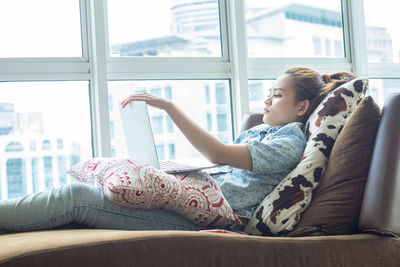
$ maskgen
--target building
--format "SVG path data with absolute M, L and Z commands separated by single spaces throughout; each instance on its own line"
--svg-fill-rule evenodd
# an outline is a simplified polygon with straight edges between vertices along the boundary
M 110 114 L 110 120 L 112 155 L 118 157 L 129 156 L 125 144 L 125 138 L 122 127 L 118 108 L 116 108 L 123 99 L 132 94 L 144 92 L 146 91 L 154 95 L 169 99 L 179 104 L 180 108 L 189 111 L 190 117 L 224 142 L 229 143 L 232 138 L 230 107 L 229 85 L 227 81 L 158 81 L 151 81 L 111 82 L 109 86 Z M 153 108 L 149 108 L 149 112 L 159 158 L 163 159 L 186 158 L 198 157 L 200 153 L 193 149 L 186 139 L 173 123 L 169 116 L 163 111 Z M 190 87 L 190 96 L 187 95 L 188 89 Z
M 70 178 L 66 173 L 67 168 L 80 161 L 80 145 L 71 140 L 66 137 L 60 137 L 46 136 L 41 113 L 15 113 L 13 104 L 7 103 L 0 103 L 0 150 L 2 153 L 0 160 L 0 199 L 4 199 L 13 198 L 27 194 L 51 189 L 52 187 L 71 182 Z
M 296 4 L 290 4 L 275 8 L 267 8 L 247 9 L 246 19 L 249 57 L 310 57 L 337 58 L 344 57 L 342 22 L 342 16 L 340 12 Z M 220 54 L 220 33 L 218 7 L 218 0 L 209 1 L 175 0 L 171 8 L 172 19 L 171 28 L 171 35 L 152 39 L 115 45 L 111 49 L 113 53 L 122 56 L 183 56 L 187 55 L 214 56 Z M 110 98 L 113 102 L 112 106 L 118 105 L 118 101 L 131 94 L 146 91 L 156 95 L 171 99 L 188 111 L 196 107 L 196 111 L 189 115 L 224 142 L 231 142 L 230 98 L 229 84 L 223 81 L 207 82 L 173 81 L 143 81 L 120 83 L 116 82 L 110 85 Z M 166 159 L 199 156 L 197 152 L 191 149 L 190 145 L 172 123 L 170 118 L 161 111 L 150 109 L 151 120 L 156 142 L 157 149 L 160 159 Z M 368 28 L 367 35 L 368 43 L 377 44 L 385 43 L 385 47 L 375 46 L 368 46 L 368 53 L 377 57 L 383 61 L 391 59 L 390 35 L 386 34 L 384 28 Z M 119 118 L 118 109 L 110 109 L 111 140 L 113 156 L 127 156 L 122 129 Z M 266 91 L 271 85 L 271 81 L 265 80 L 250 80 L 249 85 L 250 110 L 256 112 L 262 110 Z M 187 87 L 191 88 L 189 102 L 185 91 Z M 383 93 L 372 87 L 372 93 L 376 95 Z

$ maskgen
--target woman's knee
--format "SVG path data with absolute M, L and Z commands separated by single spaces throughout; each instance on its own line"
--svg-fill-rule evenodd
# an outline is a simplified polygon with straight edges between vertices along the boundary
M 62 192 L 63 196 L 70 197 L 75 202 L 79 202 L 81 203 L 89 201 L 90 202 L 94 201 L 100 196 L 102 196 L 101 190 L 95 187 L 80 183 L 69 183 L 71 184 L 63 185 L 60 189 Z

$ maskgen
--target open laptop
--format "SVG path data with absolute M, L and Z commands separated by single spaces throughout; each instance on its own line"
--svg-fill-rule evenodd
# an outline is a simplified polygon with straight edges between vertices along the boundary
M 136 160 L 146 163 L 159 169 L 167 173 L 174 173 L 198 171 L 203 169 L 214 168 L 221 166 L 217 164 L 213 164 L 207 161 L 205 163 L 198 166 L 191 166 L 171 161 L 159 161 L 155 144 L 146 102 L 140 101 L 135 101 L 130 103 L 124 108 L 120 105 L 119 106 L 120 114 L 126 141 L 129 157 Z

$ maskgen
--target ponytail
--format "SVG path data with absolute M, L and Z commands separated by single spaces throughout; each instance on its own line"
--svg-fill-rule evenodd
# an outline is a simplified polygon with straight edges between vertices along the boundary
M 310 105 L 306 113 L 301 117 L 300 121 L 305 122 L 315 109 L 328 94 L 335 89 L 351 80 L 357 78 L 353 74 L 345 72 L 337 72 L 329 75 L 327 74 L 320 75 L 319 73 L 311 69 L 307 68 L 296 67 L 290 69 L 285 72 L 285 74 L 289 74 L 294 80 L 294 85 L 296 92 L 296 101 L 302 101 L 307 99 L 310 101 Z

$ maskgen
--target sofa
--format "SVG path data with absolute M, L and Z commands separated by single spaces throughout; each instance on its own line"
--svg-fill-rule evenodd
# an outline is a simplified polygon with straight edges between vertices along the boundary
M 361 210 L 359 211 L 358 230 L 345 234 L 331 234 L 327 233 L 299 236 L 258 236 L 224 233 L 184 231 L 131 231 L 96 229 L 89 229 L 79 225 L 71 225 L 60 229 L 6 234 L 0 236 L 0 266 L 326 266 L 400 266 L 400 211 L 398 207 L 400 203 L 400 93 L 388 97 L 384 105 L 376 134 L 368 176 L 363 193 Z M 260 123 L 262 114 L 249 114 L 244 120 L 242 130 Z

